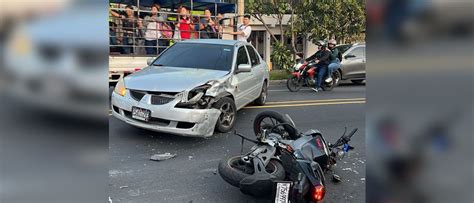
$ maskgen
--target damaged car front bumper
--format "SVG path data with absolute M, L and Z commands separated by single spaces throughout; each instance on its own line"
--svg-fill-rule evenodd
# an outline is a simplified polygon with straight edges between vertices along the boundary
M 131 125 L 149 130 L 185 136 L 196 137 L 209 137 L 213 135 L 214 129 L 217 121 L 222 111 L 212 108 L 199 109 L 176 107 L 181 100 L 178 96 L 171 96 L 165 97 L 154 94 L 143 93 L 143 95 L 139 95 L 141 98 L 131 94 L 131 90 L 127 90 L 126 94 L 122 96 L 114 92 L 112 94 L 112 115 L 117 118 Z M 148 121 L 143 121 L 132 117 L 132 110 L 133 106 L 150 111 L 150 116 Z

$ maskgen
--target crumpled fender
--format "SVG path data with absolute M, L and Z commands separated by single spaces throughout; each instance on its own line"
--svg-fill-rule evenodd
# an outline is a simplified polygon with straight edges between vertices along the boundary
M 214 134 L 214 130 L 216 125 L 216 123 L 221 113 L 221 111 L 220 110 L 211 108 L 210 110 L 209 108 L 208 118 L 203 121 L 202 124 L 204 125 L 199 125 L 201 126 L 195 129 L 195 130 L 201 133 L 205 138 L 210 137 Z
M 210 88 L 206 90 L 206 92 L 205 96 L 207 96 L 214 97 L 216 102 L 219 98 L 221 98 L 227 96 L 231 96 L 235 98 L 235 92 L 238 82 L 235 77 L 230 76 L 228 76 L 218 80 L 215 80 L 209 81 L 205 84 L 213 84 Z

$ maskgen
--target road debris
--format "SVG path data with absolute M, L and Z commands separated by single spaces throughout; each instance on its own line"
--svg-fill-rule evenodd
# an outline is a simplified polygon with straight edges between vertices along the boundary
M 160 161 L 170 159 L 176 156 L 176 154 L 166 153 L 162 154 L 158 154 L 152 155 L 150 159 L 154 161 Z
M 109 203 L 113 203 L 113 202 L 110 196 L 108 198 Z
M 126 185 L 118 187 L 121 189 L 130 187 Z
M 359 172 L 351 168 L 345 168 L 341 170 L 345 171 L 347 170 L 350 171 L 356 173 L 354 174 L 359 174 Z
M 140 195 L 140 190 L 138 189 L 136 190 L 129 190 L 128 192 L 129 196 L 135 197 Z
M 218 172 L 216 168 L 213 172 L 214 175 L 217 175 L 217 171 Z
M 193 158 L 193 156 L 188 156 L 188 160 L 192 160 Z

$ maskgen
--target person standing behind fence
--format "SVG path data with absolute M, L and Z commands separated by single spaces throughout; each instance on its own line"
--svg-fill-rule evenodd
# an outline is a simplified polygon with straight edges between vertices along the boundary
M 190 19 L 188 11 L 186 7 L 182 7 L 180 11 L 180 16 L 178 25 L 180 33 L 180 37 L 182 41 L 183 40 L 190 39 L 191 35 L 190 31 L 192 27 L 191 28 L 192 23 L 191 19 Z
M 195 16 L 191 18 L 192 20 L 191 31 L 192 29 L 191 39 L 199 39 L 200 24 L 199 17 Z
M 238 24 L 237 27 L 237 32 L 230 32 L 231 35 L 237 35 L 237 40 L 247 42 L 247 41 L 251 34 L 252 30 L 250 24 L 250 15 L 246 14 L 243 19 L 243 24 Z
M 134 39 L 136 28 L 142 26 L 137 22 L 138 18 L 136 18 L 134 14 L 133 7 L 129 5 L 125 7 L 125 16 L 123 12 L 117 13 L 119 12 L 111 12 L 111 14 L 115 17 L 121 18 L 122 22 L 122 36 L 123 34 L 122 42 L 123 48 L 122 46 L 123 54 L 128 54 L 132 53 L 132 47 L 134 43 Z
M 200 19 L 199 30 L 200 38 L 204 39 L 217 38 L 216 26 L 215 22 L 211 19 L 211 12 L 209 9 L 205 9 L 204 14 L 205 17 Z
M 151 8 L 151 14 L 146 16 L 144 19 L 143 24 L 144 28 L 146 29 L 145 34 L 145 41 L 146 51 L 147 55 L 155 55 L 158 53 L 157 50 L 158 49 L 157 45 L 162 47 L 164 43 L 159 40 L 162 36 L 161 32 L 163 23 L 164 20 L 162 16 L 158 13 L 160 9 L 160 5 L 158 4 L 153 4 Z
M 222 13 L 218 13 L 216 17 L 217 24 L 216 22 L 215 25 L 215 29 L 217 30 L 218 34 L 218 38 L 221 39 L 222 39 L 222 35 L 224 22 L 223 15 Z

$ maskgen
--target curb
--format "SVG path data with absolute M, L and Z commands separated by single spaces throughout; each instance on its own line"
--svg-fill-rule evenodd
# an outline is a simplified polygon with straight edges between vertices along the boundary
M 286 84 L 286 80 L 270 80 L 269 85 L 277 85 Z

